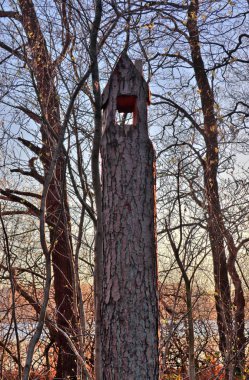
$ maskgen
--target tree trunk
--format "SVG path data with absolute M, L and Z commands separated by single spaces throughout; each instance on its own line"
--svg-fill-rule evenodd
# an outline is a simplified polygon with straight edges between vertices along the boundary
M 188 342 L 189 350 L 188 348 L 189 354 L 189 378 L 192 380 L 196 380 L 195 359 L 195 346 L 194 327 L 193 316 L 192 301 L 192 297 L 190 285 L 189 282 L 187 285 L 185 282 L 186 290 L 186 301 L 187 307 L 188 327 Z
M 107 109 L 107 122 L 101 145 L 103 198 L 102 204 L 103 216 L 103 280 L 101 310 L 102 322 L 102 345 L 103 379 L 107 380 L 137 380 L 158 379 L 158 312 L 157 289 L 157 270 L 155 224 L 155 167 L 153 146 L 149 139 L 147 129 L 146 104 L 140 104 L 137 98 L 137 125 L 118 125 L 114 122 L 108 122 L 108 116 L 113 113 Z M 115 101 L 110 100 L 109 107 L 113 107 L 115 112 Z
M 70 337 L 76 329 L 76 311 L 74 306 L 75 288 L 75 284 L 70 226 L 70 220 L 65 176 L 66 168 L 66 156 L 62 153 L 57 161 L 52 180 L 51 179 L 46 202 L 47 220 L 54 225 L 50 229 L 50 242 L 53 246 L 52 255 L 52 261 L 54 273 L 54 286 L 56 310 L 56 321 L 60 329 L 65 331 Z M 40 157 L 43 164 L 45 177 L 48 171 L 61 127 L 59 105 L 59 97 L 54 83 L 55 73 L 55 66 L 50 57 L 43 34 L 42 33 L 32 0 L 19 0 L 19 4 L 22 12 L 22 22 L 27 38 L 32 57 L 31 69 L 36 82 L 36 88 L 41 109 L 43 122 L 41 126 L 42 146 Z M 58 332 L 56 339 L 56 344 L 59 352 L 58 356 L 56 372 L 56 378 L 65 378 L 70 375 L 70 379 L 76 379 L 77 367 L 77 359 L 69 345 L 64 335 Z
M 244 316 L 245 301 L 240 279 L 236 270 L 235 263 L 237 252 L 232 235 L 226 230 L 223 219 L 221 209 L 217 177 L 219 162 L 218 133 L 217 121 L 215 115 L 215 105 L 213 92 L 209 84 L 201 53 L 199 37 L 199 31 L 197 23 L 198 18 L 199 0 L 192 0 L 188 10 L 188 19 L 187 26 L 189 33 L 189 40 L 193 65 L 196 79 L 201 99 L 204 122 L 204 128 L 201 132 L 204 138 L 206 146 L 206 158 L 203 163 L 204 171 L 204 184 L 206 195 L 208 218 L 208 230 L 213 259 L 217 321 L 220 341 L 219 342 L 220 350 L 223 356 L 226 372 L 226 379 L 233 378 L 238 368 L 243 374 L 245 353 Z M 233 303 L 236 309 L 234 318 L 235 322 L 233 327 L 233 318 L 230 286 L 228 276 L 228 271 L 235 287 L 235 297 Z M 225 240 L 228 246 L 229 258 L 227 263 L 225 251 Z
M 102 359 L 101 336 L 101 317 L 100 308 L 102 284 L 102 273 L 103 269 L 102 256 L 102 252 L 103 244 L 102 240 L 103 236 L 102 225 L 102 192 L 101 185 L 100 162 L 100 148 L 102 123 L 101 104 L 101 97 L 98 62 L 98 35 L 102 14 L 102 0 L 95 0 L 95 13 L 90 40 L 90 50 L 92 82 L 94 99 L 94 133 L 92 151 L 91 160 L 92 178 L 95 200 L 97 219 L 97 225 L 95 231 L 95 236 L 94 259 L 95 263 L 94 270 L 94 297 L 95 319 L 95 346 L 94 371 L 96 380 L 102 380 Z

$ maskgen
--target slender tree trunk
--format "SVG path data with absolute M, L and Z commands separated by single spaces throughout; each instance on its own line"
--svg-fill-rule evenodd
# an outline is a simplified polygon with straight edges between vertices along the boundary
M 94 127 L 95 125 L 91 162 L 93 186 L 95 198 L 97 218 L 97 224 L 95 232 L 95 244 L 94 251 L 95 257 L 94 280 L 94 296 L 95 318 L 95 359 L 94 368 L 96 380 L 102 380 L 102 357 L 101 334 L 101 321 L 100 304 L 102 295 L 101 291 L 102 283 L 103 261 L 102 244 L 103 235 L 102 224 L 102 195 L 100 169 L 100 163 L 99 159 L 100 153 L 100 147 L 102 123 L 101 106 L 101 96 L 98 63 L 98 51 L 97 40 L 102 14 L 102 0 L 95 0 L 95 16 L 92 28 L 90 43 L 90 49 L 91 67 L 94 102 Z
M 237 376 L 242 376 L 244 372 L 245 362 L 245 348 L 246 344 L 245 329 L 245 301 L 244 292 L 242 287 L 242 283 L 237 271 L 236 266 L 236 259 L 238 250 L 231 235 L 228 230 L 224 229 L 224 234 L 226 238 L 228 246 L 229 255 L 227 264 L 228 270 L 232 280 L 234 287 L 235 294 L 234 299 L 234 304 L 235 308 L 234 315 L 234 329 L 235 331 L 234 336 L 234 340 L 233 351 L 235 354 L 235 372 Z
M 195 360 L 195 347 L 194 342 L 195 344 L 194 332 L 193 313 L 191 292 L 190 283 L 186 284 L 185 282 L 186 290 L 186 300 L 187 308 L 188 328 L 188 336 L 189 356 L 189 377 L 191 380 L 195 380 L 196 379 Z
M 226 368 L 226 378 L 233 378 L 235 370 L 238 369 L 243 373 L 245 353 L 244 314 L 245 301 L 240 279 L 236 270 L 235 263 L 237 252 L 232 235 L 226 230 L 222 216 L 219 195 L 217 176 L 219 161 L 218 134 L 217 121 L 215 115 L 214 100 L 214 96 L 207 77 L 201 53 L 199 37 L 199 32 L 197 22 L 198 18 L 199 0 L 192 0 L 189 7 L 187 27 L 189 32 L 189 41 L 191 50 L 192 60 L 201 100 L 204 119 L 204 128 L 202 131 L 206 146 L 206 159 L 204 165 L 204 183 L 206 194 L 208 217 L 208 229 L 213 259 L 215 287 L 215 295 L 218 327 L 220 340 L 219 344 Z M 233 325 L 233 316 L 228 271 L 235 287 L 235 297 L 233 303 L 235 307 L 235 329 Z M 225 252 L 225 239 L 228 247 L 229 258 L 227 263 Z
M 183 281 L 184 279 L 186 297 L 187 315 L 187 321 L 188 319 L 187 328 L 187 341 L 188 345 L 189 367 L 189 378 L 192 380 L 196 380 L 195 359 L 195 341 L 194 330 L 193 315 L 192 302 L 191 285 L 191 281 L 188 276 L 187 271 L 180 257 L 180 250 L 182 243 L 183 236 L 182 227 L 183 223 L 182 216 L 181 197 L 180 192 L 180 175 L 181 165 L 179 161 L 178 165 L 177 186 L 177 199 L 179 210 L 179 218 L 180 224 L 179 237 L 179 241 L 177 246 L 169 229 L 166 222 L 166 231 L 176 260 L 180 270 L 181 270 Z

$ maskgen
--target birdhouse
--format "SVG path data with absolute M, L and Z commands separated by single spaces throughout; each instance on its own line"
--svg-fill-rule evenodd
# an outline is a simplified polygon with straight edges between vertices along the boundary
M 103 127 L 103 133 L 108 125 L 119 125 L 118 114 L 123 114 L 124 118 L 132 121 L 129 125 L 138 126 L 143 124 L 143 128 L 147 130 L 147 107 L 150 103 L 150 94 L 148 85 L 144 79 L 141 71 L 142 67 L 141 61 L 132 62 L 126 53 L 122 53 L 118 61 L 115 66 L 102 96 L 103 120 L 104 120 Z

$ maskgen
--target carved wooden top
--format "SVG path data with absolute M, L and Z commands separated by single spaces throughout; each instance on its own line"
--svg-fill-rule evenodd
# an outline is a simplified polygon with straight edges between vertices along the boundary
M 107 104 L 110 97 L 110 93 L 114 92 L 116 97 L 123 97 L 131 96 L 139 98 L 145 96 L 147 104 L 150 104 L 150 98 L 149 87 L 143 76 L 141 71 L 140 73 L 141 67 L 137 68 L 125 52 L 123 52 L 115 65 L 111 75 L 102 95 L 102 108 L 105 108 Z

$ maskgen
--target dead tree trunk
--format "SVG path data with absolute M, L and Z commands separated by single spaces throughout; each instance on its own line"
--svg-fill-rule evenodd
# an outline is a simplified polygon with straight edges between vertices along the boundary
M 141 74 L 132 63 L 126 54 L 122 54 L 115 68 L 103 95 L 103 133 L 101 146 L 103 191 L 103 279 L 101 309 L 102 323 L 102 345 L 103 379 L 133 380 L 158 379 L 158 317 L 156 239 L 155 224 L 155 171 L 154 150 L 148 135 L 147 120 L 148 87 Z M 127 113 L 133 113 L 133 123 L 120 125 L 115 120 L 116 112 L 124 112 L 123 122 Z

